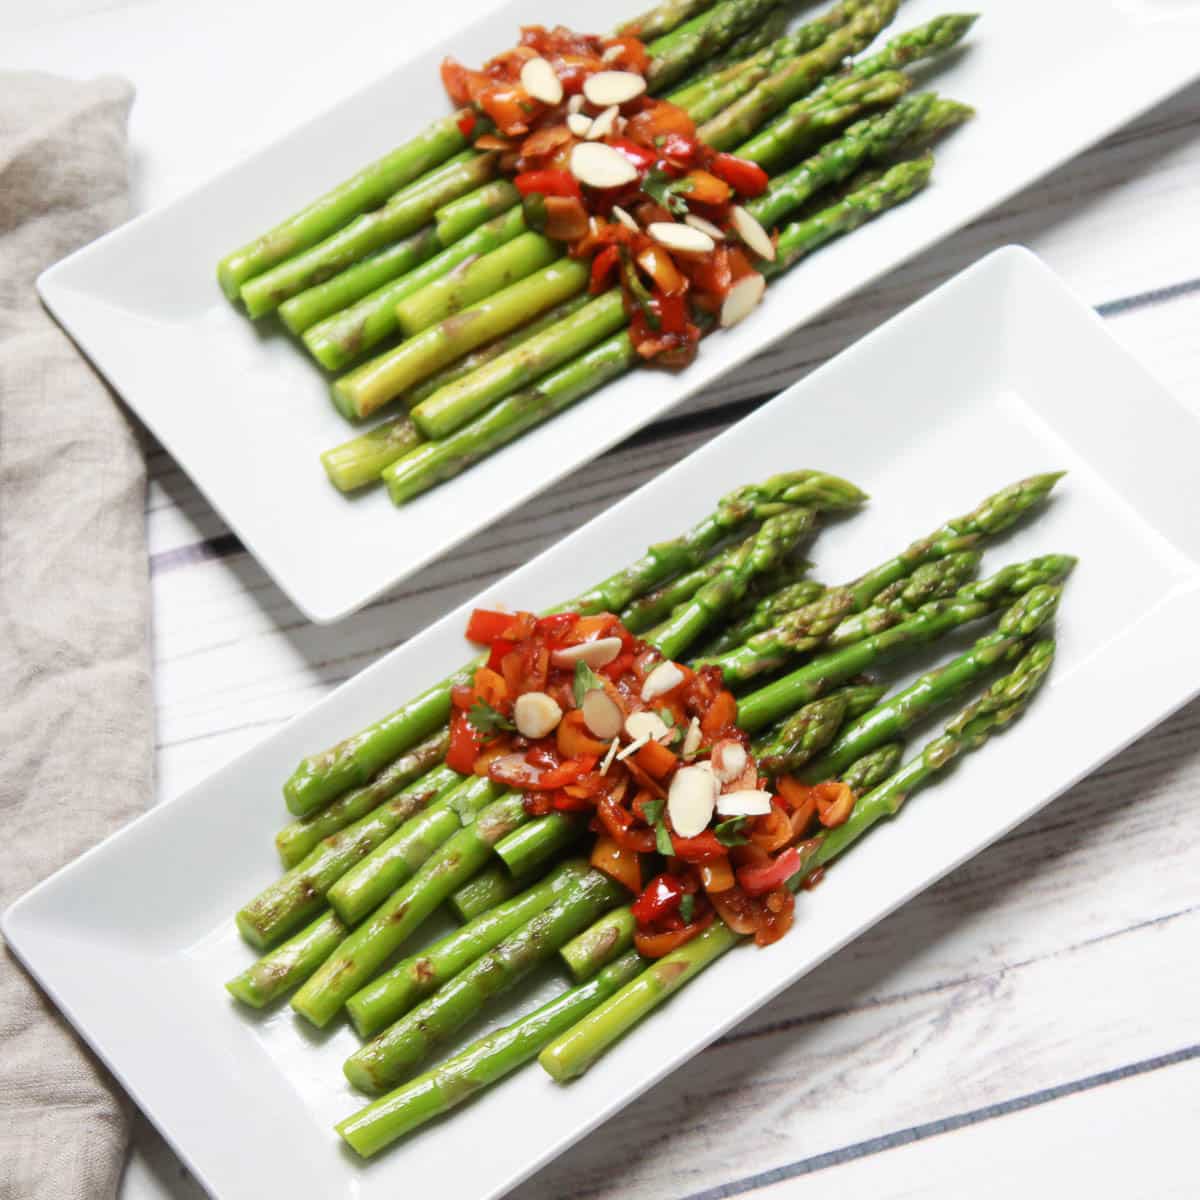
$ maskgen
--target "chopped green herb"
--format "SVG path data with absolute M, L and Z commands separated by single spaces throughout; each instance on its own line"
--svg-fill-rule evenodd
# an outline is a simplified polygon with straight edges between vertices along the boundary
M 586 662 L 580 660 L 576 662 L 574 675 L 573 688 L 574 699 L 577 707 L 581 707 L 587 692 L 598 689 L 603 690 L 603 682 Z
M 674 849 L 669 832 L 664 821 L 658 820 L 655 825 L 656 833 L 656 847 L 659 853 L 669 857 L 674 854 Z
M 693 190 L 693 183 L 686 179 L 677 179 L 661 168 L 655 166 L 645 176 L 642 183 L 643 190 L 659 204 L 675 215 L 684 215 L 689 209 L 682 195 Z
M 695 905 L 695 898 L 694 894 L 688 893 L 682 897 L 680 905 L 680 916 L 686 924 L 690 924 L 693 920 Z
M 717 825 L 714 832 L 719 842 L 726 846 L 734 846 L 746 844 L 748 839 L 743 832 L 749 818 L 743 816 L 731 818 Z
M 467 714 L 468 721 L 479 733 L 485 736 L 491 736 L 503 731 L 515 731 L 515 725 L 501 713 L 483 700 L 477 700 Z
M 671 709 L 665 707 L 657 710 L 657 714 L 667 727 L 675 726 L 675 715 Z
M 653 825 L 659 822 L 665 807 L 665 801 L 657 798 L 652 800 L 644 802 L 642 806 L 642 813 L 645 821 L 649 824 Z

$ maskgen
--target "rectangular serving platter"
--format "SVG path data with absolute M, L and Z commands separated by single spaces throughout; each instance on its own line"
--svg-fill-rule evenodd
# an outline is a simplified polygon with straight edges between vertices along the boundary
M 446 52 L 476 63 L 512 42 L 521 23 L 556 22 L 590 29 L 602 16 L 583 0 L 513 0 L 184 197 L 115 231 L 49 269 L 38 283 L 46 304 L 299 609 L 313 621 L 330 622 L 352 611 L 819 313 L 970 220 L 1198 75 L 1199 10 L 1176 0 L 1056 0 L 1011 0 L 986 6 L 965 50 L 948 56 L 929 77 L 932 87 L 978 107 L 978 119 L 939 149 L 934 185 L 915 202 L 822 251 L 772 286 L 764 305 L 740 327 L 707 339 L 697 362 L 679 375 L 644 369 L 609 386 L 453 481 L 398 511 L 379 487 L 349 500 L 329 486 L 317 456 L 354 433 L 329 403 L 327 378 L 273 319 L 254 325 L 225 301 L 215 281 L 216 260 L 448 110 L 436 67 Z M 891 32 L 908 28 L 946 9 L 943 0 L 905 0 Z M 601 14 L 613 22 L 640 9 L 643 0 L 618 0 Z M 403 7 L 395 9 L 397 46 L 403 46 Z
M 1200 424 L 1113 341 L 1101 323 L 1029 252 L 1011 248 L 989 256 L 610 510 L 387 656 L 190 792 L 154 810 L 33 890 L 6 913 L 2 930 L 20 957 L 214 1196 L 382 1200 L 437 1177 L 441 1195 L 471 1200 L 501 1195 L 884 916 L 1019 823 L 1195 694 L 1200 684 L 1200 530 L 1193 518 L 1200 509 Z M 340 1064 L 357 1042 L 345 1026 L 315 1035 L 285 1008 L 258 1016 L 234 1006 L 220 985 L 253 958 L 232 925 L 233 910 L 278 872 L 271 839 L 286 815 L 278 788 L 301 757 L 365 725 L 466 659 L 465 616 L 477 602 L 539 609 L 582 588 L 708 512 L 715 497 L 746 481 L 798 466 L 818 466 L 855 480 L 874 496 L 867 509 L 817 539 L 811 553 L 820 579 L 846 579 L 1015 478 L 1056 467 L 1070 471 L 1044 514 L 989 548 L 983 570 L 1036 553 L 1063 551 L 1081 555 L 1058 621 L 1059 659 L 1031 714 L 867 839 L 799 903 L 795 933 L 769 950 L 738 949 L 650 1019 L 579 1082 L 560 1088 L 534 1066 L 365 1166 L 339 1144 L 331 1125 L 362 1103 L 342 1080 Z M 499 1024 L 563 984 L 549 970 L 491 1018 Z

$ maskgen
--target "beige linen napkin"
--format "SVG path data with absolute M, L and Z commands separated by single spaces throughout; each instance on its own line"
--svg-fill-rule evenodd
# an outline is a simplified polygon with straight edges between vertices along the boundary
M 77 83 L 38 74 L 0 73 L 0 908 L 140 812 L 151 798 L 152 716 L 147 636 L 148 590 L 144 526 L 144 467 L 130 426 L 103 384 L 40 305 L 33 284 L 40 271 L 123 220 L 127 212 L 126 122 L 132 95 L 129 85 L 113 78 Z M 112 1195 L 119 1180 L 127 1134 L 127 1112 L 116 1088 L 5 949 L 0 956 L 0 1200 L 85 1200 Z

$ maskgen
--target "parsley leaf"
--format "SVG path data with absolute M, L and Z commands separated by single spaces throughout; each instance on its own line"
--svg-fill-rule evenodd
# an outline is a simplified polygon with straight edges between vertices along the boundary
M 688 893 L 682 897 L 680 905 L 680 915 L 685 924 L 690 924 L 694 918 L 695 898 L 694 894 Z
M 642 188 L 656 203 L 677 215 L 685 214 L 688 210 L 687 204 L 683 197 L 683 193 L 690 192 L 693 188 L 691 181 L 684 179 L 677 179 L 661 168 L 655 166 L 647 173 L 642 182 Z
M 727 846 L 734 846 L 746 844 L 748 839 L 742 832 L 748 822 L 748 817 L 741 816 L 732 818 L 719 823 L 715 828 L 715 835 L 721 844 Z
M 515 725 L 501 713 L 483 700 L 477 700 L 467 714 L 467 720 L 479 733 L 485 736 L 492 736 L 503 731 L 515 731 Z
M 667 727 L 675 726 L 675 715 L 671 709 L 665 707 L 657 710 L 657 714 Z
M 656 831 L 656 848 L 660 854 L 667 856 L 674 856 L 674 849 L 669 832 L 664 821 L 658 820 L 655 827 Z
M 657 798 L 643 803 L 642 808 L 643 816 L 647 824 L 654 825 L 660 821 L 665 805 L 664 799 Z
M 603 691 L 603 682 L 586 662 L 579 660 L 575 666 L 573 686 L 574 701 L 577 707 L 582 707 L 584 698 L 588 691 L 599 689 Z

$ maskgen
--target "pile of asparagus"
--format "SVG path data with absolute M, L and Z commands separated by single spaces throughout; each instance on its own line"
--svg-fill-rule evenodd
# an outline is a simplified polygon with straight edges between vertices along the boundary
M 571 853 L 587 835 L 581 814 L 529 815 L 523 797 L 483 777 L 458 775 L 444 764 L 451 688 L 472 678 L 478 658 L 356 735 L 303 761 L 283 788 L 295 820 L 276 839 L 288 872 L 239 910 L 237 926 L 264 956 L 226 986 L 238 1000 L 260 1008 L 292 992 L 294 1012 L 321 1028 L 345 1010 L 365 1042 L 344 1067 L 352 1084 L 384 1097 L 340 1124 L 339 1133 L 366 1156 L 537 1056 L 555 1079 L 574 1077 L 655 1006 L 742 939 L 720 922 L 663 959 L 647 964 L 631 949 L 634 926 L 625 889 Z M 1060 476 L 1047 473 L 1011 485 L 851 581 L 830 587 L 808 577 L 802 555 L 824 514 L 855 509 L 865 498 L 852 483 L 818 472 L 800 470 L 744 487 L 725 497 L 705 520 L 552 611 L 613 612 L 666 657 L 719 666 L 738 695 L 738 725 L 752 735 L 761 770 L 810 782 L 843 779 L 857 795 L 849 820 L 815 837 L 794 886 L 817 873 L 959 756 L 976 748 L 1020 714 L 1050 666 L 1055 646 L 1047 631 L 1075 559 L 1058 553 L 1041 556 L 976 579 L 985 544 L 1043 503 Z M 461 1051 L 423 1075 L 416 1073 L 494 999 L 559 953 L 576 983 L 551 1003 Z M 866 673 L 989 617 L 996 618 L 969 648 L 894 694 Z M 990 681 L 938 736 L 904 762 L 904 741 L 916 725 Z M 431 915 L 445 904 L 465 922 L 459 929 L 407 957 L 396 958 Z
M 219 282 L 255 319 L 276 311 L 321 366 L 340 375 L 332 384 L 333 401 L 346 418 L 364 421 L 399 400 L 406 410 L 321 456 L 328 477 L 346 493 L 383 480 L 399 505 L 459 472 L 637 365 L 620 288 L 590 296 L 588 263 L 562 256 L 563 247 L 529 228 L 515 185 L 499 174 L 498 154 L 471 148 L 485 121 L 468 136 L 461 112 L 442 119 L 218 264 Z M 651 91 L 681 106 L 694 118 L 701 140 L 762 166 L 772 176 L 768 190 L 746 207 L 765 228 L 777 231 L 776 258 L 756 264 L 771 279 L 818 248 L 909 198 L 928 183 L 932 167 L 928 144 L 972 115 L 969 107 L 927 92 L 914 92 L 905 67 L 948 50 L 964 37 L 975 17 L 950 14 L 899 35 L 874 54 L 856 58 L 894 18 L 900 0 L 846 0 L 790 32 L 784 0 L 669 0 L 627 27 L 649 42 Z

